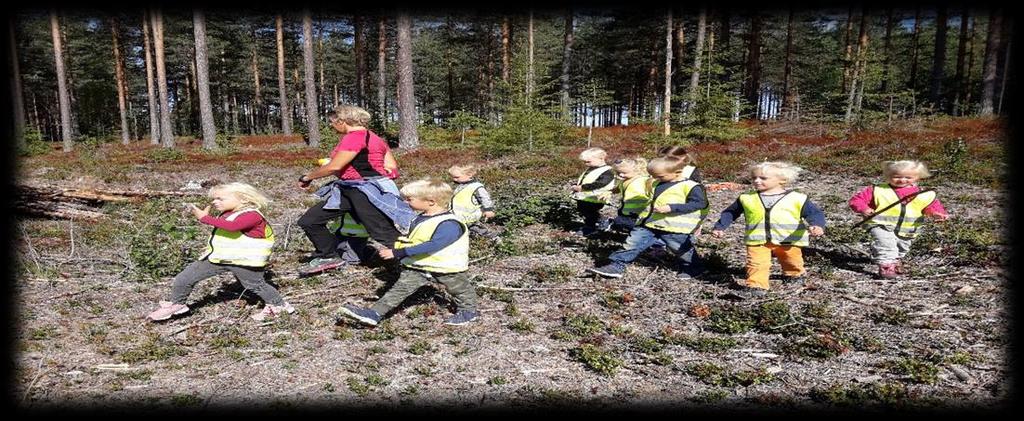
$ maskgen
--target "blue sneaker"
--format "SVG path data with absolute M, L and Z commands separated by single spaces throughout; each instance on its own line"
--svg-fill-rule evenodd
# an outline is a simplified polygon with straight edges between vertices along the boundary
M 444 322 L 447 325 L 463 325 L 473 321 L 477 319 L 480 315 L 479 311 L 473 310 L 459 310 L 456 314 Z
M 342 315 L 347 316 L 367 325 L 376 326 L 381 320 L 382 316 L 372 309 L 348 305 L 342 305 L 339 309 Z
M 619 278 L 623 277 L 624 268 L 614 264 L 609 264 L 596 268 L 589 268 L 588 271 L 592 272 L 605 277 L 614 278 Z

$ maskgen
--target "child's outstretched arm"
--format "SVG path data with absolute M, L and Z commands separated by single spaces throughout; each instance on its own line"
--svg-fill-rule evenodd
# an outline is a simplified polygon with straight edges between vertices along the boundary
M 474 197 L 480 205 L 484 220 L 492 218 L 495 216 L 494 203 L 489 193 L 486 188 L 481 186 L 474 193 Z
M 720 237 L 724 234 L 723 230 L 727 228 L 743 213 L 741 203 L 738 199 L 731 204 L 731 205 L 721 212 L 719 220 L 716 223 L 713 228 L 712 233 L 715 237 Z
M 859 214 L 864 215 L 870 215 L 874 209 L 872 205 L 873 201 L 873 186 L 867 186 L 853 196 L 848 203 L 850 209 Z
M 802 208 L 801 217 L 806 220 L 809 226 L 808 232 L 813 236 L 819 236 L 824 235 L 824 229 L 826 221 L 824 212 L 815 204 L 809 200 L 806 200 Z
M 229 231 L 246 231 L 254 227 L 262 221 L 262 217 L 257 212 L 247 212 L 240 215 L 231 222 L 223 218 L 214 217 L 207 214 L 199 218 L 199 222 Z
M 949 219 L 949 214 L 937 198 L 923 210 L 924 214 L 929 217 L 938 222 L 941 222 Z

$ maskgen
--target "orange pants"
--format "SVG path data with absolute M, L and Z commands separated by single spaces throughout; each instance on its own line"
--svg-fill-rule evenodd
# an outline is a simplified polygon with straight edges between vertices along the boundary
M 747 275 L 746 286 L 756 288 L 769 289 L 769 278 L 771 267 L 771 259 L 773 254 L 778 259 L 786 276 L 795 277 L 805 274 L 804 264 L 800 246 L 785 246 L 766 243 L 762 245 L 752 246 L 747 246 Z

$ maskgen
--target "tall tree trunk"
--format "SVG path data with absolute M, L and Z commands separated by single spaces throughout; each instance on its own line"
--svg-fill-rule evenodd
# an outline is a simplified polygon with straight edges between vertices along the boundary
M 1000 50 L 1002 26 L 1002 15 L 1003 9 L 999 8 L 992 8 L 989 12 L 988 34 L 986 43 L 985 56 L 983 67 L 982 82 L 983 84 L 980 115 L 985 116 L 989 116 L 993 114 L 995 105 L 995 88 L 997 80 L 998 64 L 998 54 Z
M 364 107 L 366 102 L 366 98 L 365 81 L 366 77 L 365 50 L 365 28 L 364 19 L 360 16 L 356 15 L 353 22 L 354 30 L 354 52 L 356 72 L 356 82 L 357 88 L 356 97 L 356 102 L 359 106 Z
M 26 145 L 25 134 L 25 106 L 23 95 L 17 50 L 17 44 L 15 26 L 13 15 L 8 20 L 9 31 L 8 36 L 10 54 L 9 55 L 11 73 L 10 74 L 10 85 L 12 96 L 12 104 L 14 116 L 14 127 L 15 145 L 19 150 L 23 150 Z
M 152 11 L 152 25 L 154 37 L 154 42 L 157 79 L 160 100 L 161 128 L 161 145 L 166 148 L 171 148 L 175 146 L 175 140 L 173 136 L 171 117 L 168 95 L 168 91 L 165 62 L 162 11 L 158 8 Z
M 128 144 L 130 140 L 130 132 L 128 128 L 125 99 L 125 90 L 126 86 L 124 76 L 124 72 L 119 43 L 118 28 L 117 18 L 111 18 L 110 21 L 115 72 L 115 82 L 117 86 L 119 112 L 120 116 L 121 134 L 122 144 Z
M 968 58 L 966 66 L 965 82 L 961 87 L 962 108 L 964 114 L 969 113 L 971 108 L 972 92 L 972 77 L 973 73 L 975 52 L 974 52 L 976 33 L 977 17 L 973 17 L 969 20 L 971 21 L 968 43 Z
M 956 70 L 953 87 L 950 94 L 953 98 L 950 104 L 949 113 L 955 115 L 961 115 L 961 100 L 960 93 L 964 84 L 964 66 L 966 62 L 966 49 L 968 41 L 969 11 L 968 7 L 964 6 L 961 13 L 959 27 L 960 31 L 958 44 Z
M 387 122 L 389 121 L 386 100 L 386 67 L 387 45 L 387 30 L 385 18 L 382 14 L 378 19 L 378 76 L 377 94 L 378 110 L 378 114 L 381 124 L 386 126 Z
M 322 98 L 326 95 L 324 75 L 324 62 L 323 31 L 322 24 L 318 30 L 317 42 L 318 44 L 318 50 L 316 58 L 316 62 L 319 69 L 319 77 L 317 102 L 319 112 L 327 101 Z M 358 105 L 362 106 L 362 99 L 359 99 Z
M 868 40 L 867 23 L 867 6 L 862 9 L 859 35 L 855 62 L 851 74 L 845 121 L 850 122 L 854 113 L 854 108 L 858 101 L 857 97 L 858 85 L 863 85 L 863 71 L 865 67 Z
M 890 65 L 891 61 L 891 38 L 893 25 L 894 21 L 893 16 L 893 7 L 888 7 L 886 15 L 886 23 L 884 41 L 883 64 L 881 86 L 881 92 L 888 93 L 891 73 Z
M 747 70 L 747 84 L 746 97 L 749 103 L 753 105 L 758 104 L 760 91 L 760 52 L 761 46 L 760 42 L 761 32 L 761 18 L 755 11 L 751 19 L 751 25 L 749 37 L 748 52 L 748 58 L 746 66 Z
M 160 120 L 159 111 L 157 105 L 154 80 L 153 59 L 151 55 L 152 48 L 150 44 L 150 12 L 146 10 L 143 17 L 143 23 L 144 55 L 146 71 L 147 95 L 149 109 L 150 131 L 150 143 L 155 145 L 160 143 Z
M 75 91 L 74 72 L 68 71 L 65 76 L 66 78 L 67 93 L 69 100 L 69 111 L 71 123 L 71 138 L 75 139 L 79 138 L 80 130 L 78 119 L 77 104 L 77 97 Z M 65 62 L 64 63 L 66 69 L 72 69 L 74 57 L 69 55 L 63 57 Z M 60 35 L 62 44 L 67 45 L 66 29 L 60 24 Z
M 686 108 L 686 113 L 690 114 L 695 106 L 698 98 L 699 83 L 703 50 L 707 28 L 707 11 L 706 7 L 701 7 L 698 16 L 697 33 L 694 50 L 694 56 L 693 69 L 691 75 L 689 89 L 689 102 Z
M 502 80 L 509 83 L 510 63 L 510 37 L 511 33 L 510 22 L 508 16 L 504 16 L 502 19 Z
M 204 149 L 210 150 L 216 148 L 216 128 L 213 115 L 209 87 L 205 18 L 203 12 L 199 9 L 194 9 L 193 15 L 195 47 L 195 59 L 197 74 L 198 95 L 199 97 L 203 140 L 202 144 Z
M 929 99 L 937 106 L 941 107 L 941 86 L 944 75 L 944 70 L 946 55 L 947 34 L 948 22 L 948 11 L 946 5 L 939 5 L 936 20 L 936 28 L 933 60 L 930 79 Z
M 262 126 L 262 101 L 260 77 L 259 72 L 258 49 L 258 40 L 255 28 L 252 34 L 254 39 L 252 54 L 253 75 L 254 85 L 254 93 L 253 126 Z
M 570 73 L 571 52 L 573 41 L 573 11 L 571 8 L 566 12 L 565 19 L 563 55 L 561 79 L 561 118 L 566 121 L 569 121 L 570 113 Z
M 672 92 L 671 87 L 672 65 L 672 49 L 673 41 L 672 32 L 673 28 L 672 19 L 672 9 L 668 8 L 666 19 L 665 42 L 665 64 L 663 108 L 662 112 L 663 128 L 663 135 L 668 137 L 671 133 L 671 126 L 670 122 L 671 118 L 670 112 L 671 106 L 671 98 Z
M 239 112 L 238 108 L 237 98 L 236 94 L 232 93 L 231 96 L 231 115 L 232 133 L 236 134 L 240 134 L 239 116 Z
M 784 114 L 788 115 L 793 104 L 791 80 L 792 76 L 793 46 L 793 39 L 794 27 L 793 23 L 794 11 L 791 7 L 788 12 L 787 25 L 783 82 L 783 95 L 781 108 Z
M 454 60 L 454 54 L 452 50 L 455 35 L 450 13 L 445 20 L 445 35 L 446 39 L 444 57 L 445 62 L 446 78 L 447 109 L 444 115 L 448 117 L 453 116 L 455 111 Z
M 850 81 L 853 64 L 853 43 L 851 39 L 853 18 L 853 6 L 848 7 L 848 12 L 844 34 L 844 45 L 845 51 L 843 63 L 843 69 L 842 88 L 844 91 L 848 90 Z
M 1003 102 L 1004 94 L 1006 89 L 1009 70 L 1011 64 L 1012 40 L 1012 35 L 1013 19 L 1007 20 L 1003 26 L 1003 32 L 1001 39 L 1006 39 L 1006 44 L 1003 50 L 1005 51 L 1005 55 L 1003 59 L 1004 67 L 1003 65 L 1002 79 L 1000 85 L 1000 91 L 996 111 L 996 115 L 1001 114 L 1001 107 Z
M 683 75 L 678 70 L 683 68 L 684 62 L 685 44 L 686 42 L 684 21 L 682 12 L 680 11 L 678 19 L 674 19 L 673 24 L 673 40 L 672 44 L 673 64 L 673 68 L 677 69 L 672 75 L 674 90 L 678 92 L 681 88 Z
M 709 69 L 713 68 L 713 64 L 715 42 L 715 32 L 713 31 L 709 31 L 708 48 L 708 57 L 707 68 Z M 708 99 L 710 98 L 710 91 L 712 79 L 711 77 L 706 77 L 707 83 L 706 82 L 707 89 L 705 98 Z
M 527 107 L 531 107 L 534 83 L 534 41 L 533 18 L 533 12 L 531 8 L 528 15 L 528 65 L 526 93 L 526 101 Z
M 313 52 L 313 44 L 312 21 L 309 9 L 303 10 L 303 36 L 304 40 L 303 47 L 305 82 L 306 106 L 308 141 L 308 145 L 315 148 L 319 146 L 320 139 L 319 120 L 318 116 L 316 88 L 314 81 L 315 70 Z
M 283 24 L 281 15 L 276 15 L 276 22 L 277 60 L 279 96 L 281 119 L 281 126 L 284 135 L 292 135 L 292 110 L 288 102 L 288 98 L 286 86 L 287 84 L 285 75 L 283 37 Z
M 921 23 L 921 9 L 919 5 L 915 10 L 915 14 L 911 45 L 911 65 L 910 76 L 908 82 L 908 87 L 912 90 L 916 90 L 919 52 L 919 38 Z
M 404 10 L 397 15 L 397 59 L 399 95 L 398 109 L 399 113 L 399 142 L 401 147 L 407 149 L 414 149 L 420 146 L 417 131 L 417 113 L 414 92 L 411 31 L 412 23 L 410 15 Z
M 55 65 L 58 82 L 58 89 L 63 147 L 64 152 L 69 152 L 73 150 L 73 134 L 70 113 L 70 102 L 67 89 L 68 89 L 64 65 L 63 52 L 59 23 L 57 14 L 55 10 L 51 9 L 50 16 L 51 30 L 54 48 L 54 55 Z

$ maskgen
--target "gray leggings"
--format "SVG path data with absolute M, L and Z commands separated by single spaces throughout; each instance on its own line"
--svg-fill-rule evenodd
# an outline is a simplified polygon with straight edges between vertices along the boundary
M 873 258 L 877 264 L 889 264 L 897 262 L 907 254 L 911 245 L 912 241 L 908 239 L 898 238 L 891 227 L 879 226 L 873 226 L 869 231 L 872 237 L 872 242 L 871 247 Z
M 241 266 L 222 264 L 216 264 L 204 259 L 192 263 L 174 278 L 171 293 L 171 302 L 184 305 L 190 293 L 198 282 L 230 270 L 245 288 L 255 293 L 268 304 L 277 305 L 284 305 L 284 300 L 276 289 L 264 280 L 265 268 L 250 268 Z

